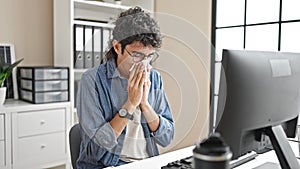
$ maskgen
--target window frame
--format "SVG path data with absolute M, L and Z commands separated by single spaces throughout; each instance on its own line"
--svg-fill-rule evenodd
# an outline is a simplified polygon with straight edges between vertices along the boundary
M 217 27 L 216 22 L 217 24 L 217 1 L 219 0 L 212 0 L 212 11 L 211 18 L 212 16 L 211 25 L 211 41 L 213 48 L 212 46 L 211 55 L 211 77 L 210 100 L 210 121 L 209 130 L 211 133 L 214 129 L 214 125 L 215 113 L 214 115 L 215 103 L 214 98 L 219 96 L 217 95 L 219 94 L 215 94 L 215 65 L 221 62 L 216 60 L 216 54 L 217 54 L 215 49 L 216 45 L 216 32 L 218 29 L 233 28 L 240 27 L 244 28 L 243 43 L 243 49 L 247 48 L 246 47 L 246 35 L 247 27 L 252 26 L 257 26 L 271 24 L 278 24 L 278 38 L 277 51 L 281 51 L 281 45 L 282 41 L 281 37 L 282 29 L 282 24 L 289 23 L 300 23 L 300 18 L 298 19 L 282 20 L 282 18 L 283 0 L 279 0 L 279 9 L 278 14 L 279 16 L 278 21 L 255 23 L 247 24 L 247 0 L 243 0 L 245 1 L 244 6 L 244 23 L 241 25 L 233 25 L 223 26 Z M 287 52 L 289 51 L 284 51 Z

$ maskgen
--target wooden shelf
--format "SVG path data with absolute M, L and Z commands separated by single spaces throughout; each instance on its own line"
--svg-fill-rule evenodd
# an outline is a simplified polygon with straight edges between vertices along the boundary
M 83 73 L 89 69 L 74 69 L 74 73 L 79 73 L 79 74 Z
M 94 26 L 109 28 L 113 28 L 114 26 L 114 25 L 107 23 L 103 23 L 97 22 L 87 21 L 75 20 L 74 23 L 75 24 L 81 25 Z
M 104 2 L 95 1 L 79 0 L 74 0 L 74 7 L 76 8 L 92 10 L 102 10 L 106 8 L 106 9 L 109 8 L 112 10 L 126 10 L 130 8 L 130 7 L 122 5 L 115 4 Z
M 94 1 L 74 0 L 74 19 L 83 19 L 99 21 L 104 22 L 110 22 L 116 18 L 120 12 L 124 11 L 130 8 L 131 7 L 126 6 L 109 3 L 103 2 Z

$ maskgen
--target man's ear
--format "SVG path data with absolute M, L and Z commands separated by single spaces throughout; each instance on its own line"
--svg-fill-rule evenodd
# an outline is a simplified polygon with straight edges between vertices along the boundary
M 122 53 L 122 47 L 120 43 L 116 40 L 113 40 L 112 45 L 113 43 L 113 47 L 115 51 L 118 55 L 121 55 Z

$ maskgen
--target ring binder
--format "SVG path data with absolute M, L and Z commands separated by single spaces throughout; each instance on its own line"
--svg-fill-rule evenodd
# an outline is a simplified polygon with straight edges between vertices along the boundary
M 100 65 L 103 55 L 102 54 L 102 28 L 100 27 L 94 27 L 93 42 L 94 42 L 93 45 L 93 65 L 94 67 Z
M 81 25 L 77 24 L 75 25 L 74 26 L 74 68 L 76 69 L 91 68 L 99 65 L 105 62 L 104 54 L 109 50 L 108 48 L 112 34 L 112 29 L 107 27 L 94 26 L 86 25 Z
M 101 46 L 103 46 L 102 51 L 103 57 L 104 55 L 108 50 L 108 46 L 110 46 L 108 44 L 110 39 L 110 35 L 111 33 L 110 29 L 106 28 L 103 28 L 103 37 L 102 41 L 103 45 Z
M 93 36 L 92 27 L 90 26 L 85 26 L 85 40 L 84 57 L 84 68 L 91 68 L 92 66 L 92 57 L 93 45 L 92 41 L 93 43 Z
M 84 50 L 84 40 L 83 42 L 84 34 L 84 27 L 81 25 L 74 25 L 75 29 L 74 34 L 74 38 L 75 46 L 74 44 L 75 50 L 74 55 L 74 67 L 77 68 L 83 68 L 84 66 L 83 58 L 84 53 L 83 48 Z

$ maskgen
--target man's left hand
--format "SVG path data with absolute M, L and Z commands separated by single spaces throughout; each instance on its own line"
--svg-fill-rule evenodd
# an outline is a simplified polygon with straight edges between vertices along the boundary
M 145 67 L 146 75 L 146 81 L 144 82 L 143 89 L 143 94 L 142 99 L 140 105 L 143 106 L 147 105 L 148 103 L 148 97 L 151 84 L 150 77 L 150 66 L 148 65 L 146 69 Z

